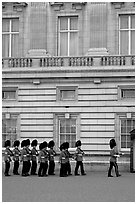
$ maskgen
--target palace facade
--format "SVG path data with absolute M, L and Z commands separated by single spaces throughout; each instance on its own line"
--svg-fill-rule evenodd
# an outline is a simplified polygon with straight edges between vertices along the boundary
M 109 140 L 114 137 L 117 142 L 119 150 L 123 151 L 128 158 L 130 151 L 130 131 L 135 128 L 135 2 L 129 2 L 3 2 L 2 5 L 2 138 L 3 146 L 6 139 L 10 139 L 12 143 L 17 139 L 21 141 L 26 138 L 32 140 L 36 138 L 38 142 L 54 140 L 56 144 L 56 151 L 59 151 L 60 144 L 64 141 L 70 142 L 70 149 L 73 151 L 75 147 L 75 141 L 79 139 L 82 141 L 82 146 L 86 154 L 97 155 L 109 155 Z

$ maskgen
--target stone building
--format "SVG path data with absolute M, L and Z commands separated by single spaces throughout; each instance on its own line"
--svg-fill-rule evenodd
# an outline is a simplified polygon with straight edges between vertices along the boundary
M 130 149 L 130 136 L 129 132 L 135 127 L 135 3 L 131 1 L 129 2 L 3 2 L 2 5 L 2 138 L 3 144 L 6 139 L 10 139 L 13 143 L 16 138 L 21 141 L 26 138 L 32 139 L 37 138 L 39 143 L 45 140 L 48 141 L 54 138 L 57 152 L 60 145 L 63 141 L 69 141 L 71 150 L 74 150 L 76 140 L 81 139 L 83 149 L 87 154 L 96 155 L 109 155 L 109 139 L 115 138 L 119 148 L 129 159 Z

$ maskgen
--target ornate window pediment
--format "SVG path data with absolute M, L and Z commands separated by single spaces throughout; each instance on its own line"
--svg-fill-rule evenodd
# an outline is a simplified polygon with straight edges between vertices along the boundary
M 82 8 L 86 3 L 87 2 L 76 2 L 72 3 L 72 8 L 77 10 L 81 10 Z
M 28 5 L 26 2 L 2 2 L 2 9 L 4 9 L 8 11 L 12 11 L 17 10 L 18 11 L 22 11 L 22 9 Z
M 53 6 L 55 11 L 57 11 L 61 10 L 62 6 L 63 8 L 64 3 L 62 2 L 50 2 L 50 5 Z
M 124 2 L 112 2 L 113 6 L 114 4 L 115 9 L 120 9 L 124 6 Z

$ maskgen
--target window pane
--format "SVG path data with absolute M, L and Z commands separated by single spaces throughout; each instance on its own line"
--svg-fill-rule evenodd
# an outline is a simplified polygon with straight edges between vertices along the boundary
M 128 32 L 126 31 L 121 31 L 120 34 L 120 54 L 128 54 L 129 47 L 128 46 Z
M 126 120 L 121 120 L 121 133 L 126 133 Z
M 126 142 L 122 142 L 121 144 L 121 148 L 126 148 Z
M 131 15 L 131 27 L 132 29 L 135 28 L 135 15 Z
M 65 136 L 61 134 L 60 137 L 60 146 L 65 140 Z
M 2 19 L 2 32 L 9 32 L 9 19 Z
M 71 17 L 70 20 L 70 30 L 78 30 L 78 18 L 76 17 Z
M 18 34 L 14 34 L 13 36 L 12 34 L 11 45 L 11 57 L 18 57 L 18 56 L 19 52 L 18 54 L 19 48 L 19 35 Z
M 131 31 L 131 54 L 135 54 L 135 31 Z
M 68 56 L 68 34 L 66 33 L 60 33 L 60 55 L 63 56 Z
M 128 29 L 128 20 L 129 16 L 127 15 L 121 15 L 120 18 L 120 29 Z
M 61 120 L 60 121 L 60 133 L 65 133 L 65 121 Z
M 68 30 L 68 18 L 63 17 L 61 18 L 60 19 L 60 30 Z
M 19 30 L 19 19 L 12 19 L 11 30 L 13 32 L 18 32 Z
M 4 91 L 4 98 L 7 99 L 15 99 L 16 97 L 16 92 L 14 91 L 9 92 L 11 91 L 8 92 L 7 90 L 5 93 Z
M 70 33 L 70 56 L 78 56 L 78 34 L 76 33 Z
M 131 144 L 130 142 L 127 142 L 127 148 L 130 148 Z
M 75 148 L 76 136 L 76 134 L 72 134 L 74 135 L 71 135 L 71 147 L 74 148 Z
M 62 90 L 60 91 L 61 99 L 62 100 L 72 100 L 73 99 L 74 101 L 75 97 L 75 91 L 71 90 L 70 91 L 68 90 Z
M 126 90 L 122 90 L 122 97 L 125 98 L 135 98 L 135 90 L 133 89 L 126 89 L 128 90 L 124 89 Z
M 5 34 L 7 35 L 3 34 L 2 37 L 2 57 L 9 57 L 9 35 Z
M 68 133 L 66 136 L 66 142 L 69 142 L 70 144 L 70 135 Z

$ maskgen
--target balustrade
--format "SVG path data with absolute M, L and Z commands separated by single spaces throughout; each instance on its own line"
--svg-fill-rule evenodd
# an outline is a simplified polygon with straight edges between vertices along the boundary
M 9 58 L 8 61 L 8 67 L 32 67 L 32 59 L 26 58 Z
M 80 67 L 89 66 L 131 66 L 135 65 L 135 57 L 134 55 L 132 55 L 127 56 L 92 56 L 74 57 L 61 57 L 57 56 L 57 57 L 33 58 L 3 58 L 2 61 L 2 67 L 4 68 L 25 67 L 70 67 L 68 66 L 74 67 L 78 66 L 76 67 L 82 66 Z

